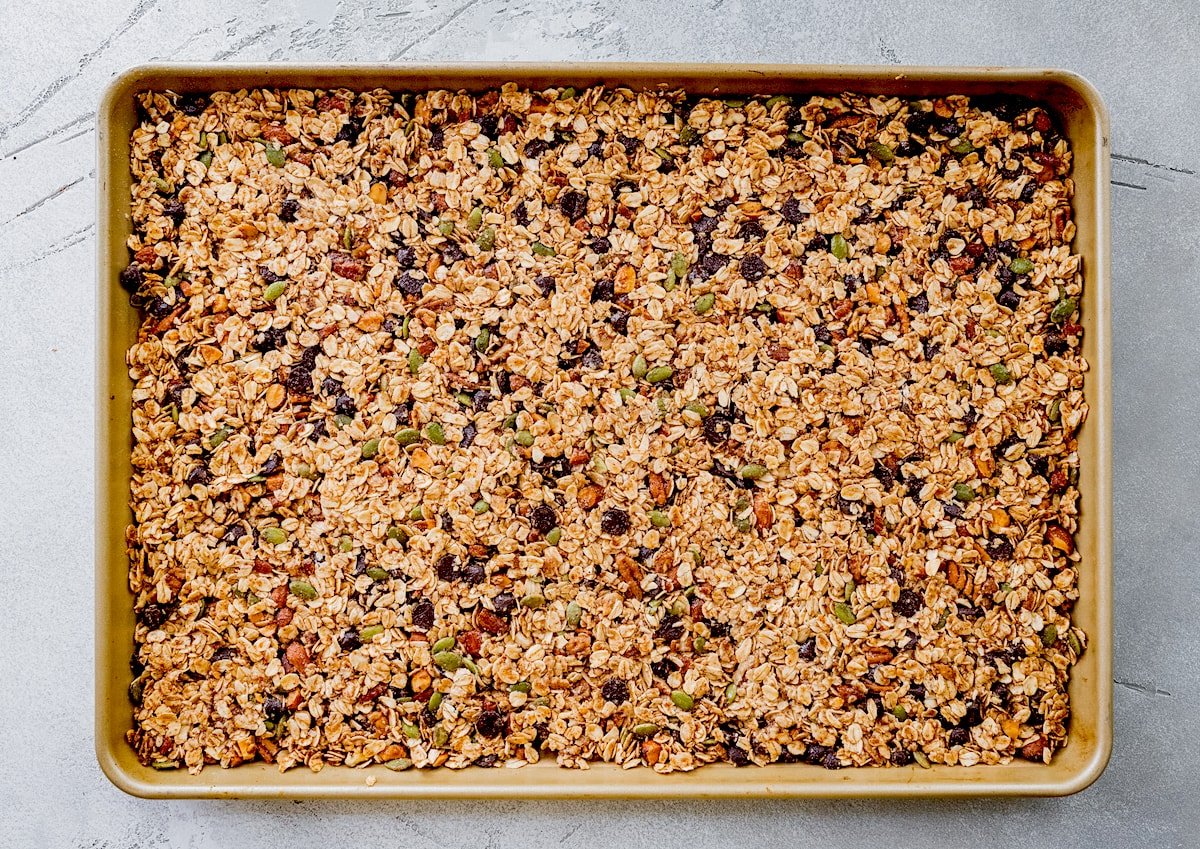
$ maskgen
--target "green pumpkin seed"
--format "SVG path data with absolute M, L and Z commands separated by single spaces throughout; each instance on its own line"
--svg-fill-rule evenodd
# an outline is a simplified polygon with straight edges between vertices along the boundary
M 278 545 L 285 543 L 288 538 L 287 534 L 282 528 L 274 527 L 262 530 L 261 537 L 267 544 Z
M 1065 323 L 1076 311 L 1078 305 L 1076 298 L 1063 297 L 1056 305 L 1051 312 L 1050 317 L 1053 322 L 1060 324 Z
M 198 155 L 197 159 L 206 169 L 210 167 L 213 160 L 213 154 L 211 151 L 205 150 Z
M 143 701 L 144 693 L 146 682 L 145 678 L 141 677 L 130 683 L 128 690 L 128 696 L 131 703 L 135 705 L 141 705 Z
M 851 580 L 844 586 L 844 602 L 850 602 L 854 592 L 856 589 L 855 581 Z
M 510 692 L 517 692 L 525 694 L 529 694 L 532 689 L 531 683 L 527 681 L 520 681 L 510 685 Z
M 791 104 L 792 98 L 788 95 L 780 94 L 771 97 L 765 101 L 764 106 L 769 112 L 774 106 L 782 104 Z
M 562 537 L 562 531 L 561 527 L 554 527 L 546 535 L 545 539 L 548 544 L 556 546 L 558 545 Z
M 1033 262 L 1027 258 L 1021 257 L 1017 257 L 1010 262 L 1009 269 L 1015 274 L 1022 275 L 1030 273 L 1034 268 Z
M 494 148 L 487 150 L 487 158 L 489 166 L 495 170 L 499 170 L 504 167 L 505 164 L 502 156 L 498 150 Z
M 360 639 L 363 643 L 369 642 L 384 632 L 384 627 L 381 625 L 372 625 L 366 627 L 361 630 L 359 635 Z
M 315 588 L 311 584 L 306 581 L 300 580 L 293 580 L 289 582 L 289 590 L 293 595 L 306 600 L 312 600 L 316 599 L 318 594 Z
M 837 259 L 842 260 L 846 259 L 849 254 L 849 246 L 845 238 L 840 234 L 835 234 L 830 241 L 830 251 Z
M 976 149 L 965 136 L 958 139 L 949 145 L 949 150 L 955 154 L 964 155 L 972 152 Z
M 674 291 L 677 287 L 678 278 L 674 270 L 669 269 L 667 273 L 666 278 L 662 284 L 665 291 L 670 292 Z
M 487 501 L 483 499 L 479 499 L 474 504 L 472 508 L 475 515 L 482 515 L 490 511 L 490 506 Z
M 1061 419 L 1061 399 L 1057 399 L 1051 403 L 1051 404 L 1047 414 L 1048 420 L 1052 423 L 1058 423 Z
M 432 646 L 431 651 L 436 654 L 442 652 L 452 649 L 455 645 L 456 641 L 453 636 L 447 636 L 436 641 Z
M 420 440 L 420 434 L 415 428 L 404 428 L 396 432 L 395 438 L 400 447 L 406 447 L 416 443 Z
M 1005 364 L 1001 363 L 996 363 L 989 366 L 989 371 L 996 383 L 1001 384 L 1007 384 L 1012 382 L 1013 378 L 1012 374 Z
M 483 218 L 483 211 L 481 207 L 474 207 L 466 220 L 466 226 L 470 232 L 476 232 L 481 227 Z
M 434 730 L 432 740 L 433 746 L 436 748 L 440 748 L 446 745 L 449 739 L 449 732 L 444 728 L 439 725 Z
M 344 429 L 345 428 L 352 424 L 353 420 L 352 416 L 344 414 L 340 414 L 335 416 L 334 420 L 336 425 L 340 428 Z
M 491 226 L 486 226 L 481 229 L 478 234 L 475 242 L 481 251 L 491 251 L 495 248 L 496 234 L 495 229 Z
M 556 256 L 556 250 L 544 244 L 539 241 L 535 241 L 532 245 L 531 249 L 534 254 L 543 257 L 552 257 Z
M 641 723 L 636 725 L 632 729 L 632 733 L 637 736 L 646 737 L 655 734 L 659 729 L 658 725 L 651 723 Z
M 424 361 L 423 355 L 415 348 L 409 352 L 408 359 L 409 374 L 416 375 Z
M 169 182 L 158 176 L 154 176 L 152 181 L 158 192 L 165 195 L 169 195 L 174 193 L 174 186 Z
M 664 528 L 669 527 L 672 523 L 670 517 L 666 514 L 659 510 L 652 510 L 649 514 L 649 519 L 652 525 L 657 528 Z
M 1058 632 L 1057 627 L 1053 624 L 1047 624 L 1041 633 L 1041 639 L 1044 646 L 1048 648 L 1054 645 L 1058 638 Z
M 1081 641 L 1073 630 L 1068 630 L 1066 637 L 1068 643 L 1071 649 L 1077 657 L 1081 656 L 1083 652 L 1083 646 Z
M 964 439 L 965 435 L 961 433 L 957 432 L 952 432 L 945 441 L 949 444 L 954 444 Z
M 541 594 L 533 593 L 522 598 L 520 602 L 521 606 L 530 609 L 537 609 L 545 606 L 545 598 Z
M 631 371 L 632 375 L 637 379 L 641 379 L 645 377 L 648 371 L 648 365 L 644 356 L 640 354 L 635 357 L 632 364 Z
M 627 402 L 636 397 L 638 393 L 631 389 L 622 387 L 618 391 L 619 396 L 623 402 Z
M 699 135 L 697 131 L 689 125 L 685 125 L 679 132 L 678 140 L 680 144 L 687 145 L 693 144 L 699 137 Z
M 582 609 L 577 602 L 573 601 L 568 604 L 566 611 L 566 620 L 569 627 L 573 628 L 577 627 L 580 623 L 582 615 Z
M 892 712 L 896 719 L 903 721 L 907 720 L 908 716 L 907 712 L 903 706 L 897 705 Z
M 645 375 L 645 379 L 651 383 L 661 382 L 669 379 L 673 374 L 673 369 L 668 366 L 658 366 L 648 370 Z
M 429 423 L 426 427 L 425 432 L 426 439 L 431 443 L 437 445 L 444 445 L 446 441 L 444 429 L 442 425 L 438 422 L 434 421 Z
M 176 762 L 164 759 L 157 759 L 151 762 L 152 768 L 159 771 L 172 770 L 180 768 Z
M 694 700 L 692 696 L 682 690 L 676 690 L 671 693 L 671 698 L 674 704 L 682 710 L 689 711 L 693 709 L 694 705 Z
M 786 137 L 787 141 L 793 144 L 804 144 L 809 140 L 807 136 L 801 132 L 797 131 L 790 131 Z
M 558 95 L 558 100 L 566 100 L 575 98 L 576 94 L 575 88 L 568 86 L 561 90 Z
M 692 642 L 694 651 L 698 653 L 703 651 L 705 649 L 707 642 L 706 638 L 702 636 L 696 636 Z
M 518 417 L 517 413 L 512 413 L 505 417 L 502 424 L 502 429 L 515 430 L 517 429 L 517 423 Z
M 684 405 L 684 410 L 691 412 L 703 419 L 709 415 L 709 411 L 705 405 L 699 402 L 694 401 Z
M 410 521 L 418 521 L 424 519 L 424 511 L 422 505 L 417 505 L 410 509 L 408 516 Z
M 372 439 L 363 444 L 361 451 L 361 455 L 362 459 L 367 460 L 374 458 L 377 455 L 379 447 L 379 439 Z
M 447 220 L 440 220 L 437 226 L 438 232 L 443 236 L 449 237 L 455 232 L 455 225 L 453 221 Z
M 286 152 L 280 147 L 273 145 L 269 145 L 265 147 L 265 152 L 267 160 L 272 166 L 281 167 L 285 165 L 287 157 Z
M 343 228 L 342 243 L 344 249 L 349 250 L 353 244 L 354 232 L 350 224 L 348 224 Z
M 971 502 L 976 496 L 976 491 L 969 485 L 961 483 L 957 483 L 953 485 L 954 499 L 963 502 Z
M 724 693 L 727 701 L 732 701 L 737 695 L 737 688 L 735 683 L 731 682 L 726 688 Z
M 224 426 L 222 426 L 212 433 L 208 441 L 210 449 L 215 449 L 225 442 L 228 437 L 233 433 L 232 429 Z
M 298 477 L 310 480 L 315 479 L 316 476 L 311 466 L 306 463 L 299 463 L 295 468 L 295 475 Z
M 339 541 L 339 548 L 342 553 L 350 553 L 353 549 L 353 540 L 348 536 L 342 536 Z
M 524 447 L 529 447 L 533 445 L 534 441 L 534 437 L 530 431 L 522 429 L 517 431 L 514 437 L 516 443 Z
M 917 751 L 913 751 L 912 754 L 914 760 L 922 769 L 931 769 L 931 764 L 927 757 L 923 752 Z
M 390 573 L 385 569 L 378 567 L 372 567 L 367 569 L 365 574 L 373 580 L 377 582 L 387 581 L 390 577 Z
M 442 669 L 449 672 L 455 671 L 462 666 L 462 657 L 455 652 L 447 651 L 442 651 L 433 655 L 433 659 L 436 665 Z
M 411 318 L 408 316 L 404 316 L 401 322 L 401 326 L 398 334 L 400 339 L 406 340 L 409 335 L 409 330 Z
M 674 272 L 678 281 L 683 282 L 689 267 L 686 255 L 680 252 L 676 252 L 672 257 L 670 265 L 670 269 Z
M 857 620 L 856 615 L 851 607 L 845 603 L 839 602 L 834 605 L 834 611 L 837 618 L 847 625 L 853 625 Z
M 664 161 L 669 161 L 673 159 L 673 155 L 665 147 L 655 147 L 654 152 Z
M 473 402 L 470 394 L 464 391 L 456 393 L 455 396 L 456 401 L 461 405 L 465 407 L 470 407 Z
M 738 474 L 744 480 L 756 481 L 764 477 L 769 472 L 764 466 L 757 464 L 747 464 L 740 468 Z
M 399 526 L 391 526 L 388 530 L 386 534 L 387 539 L 391 540 L 395 540 L 403 544 L 409 540 L 410 534 L 406 528 Z
M 733 523 L 736 529 L 744 533 L 750 531 L 752 526 L 749 517 L 736 517 Z
M 418 726 L 403 719 L 400 724 L 403 732 L 406 736 L 412 739 L 420 739 L 420 730 Z
M 887 145 L 877 141 L 869 144 L 868 147 L 869 152 L 883 165 L 888 165 L 894 160 L 895 156 L 893 149 Z
M 475 338 L 473 343 L 475 350 L 481 353 L 485 353 L 490 344 L 491 333 L 488 327 L 482 327 L 479 333 Z
M 397 758 L 385 762 L 383 766 L 392 771 L 405 771 L 414 767 L 414 762 L 408 758 Z

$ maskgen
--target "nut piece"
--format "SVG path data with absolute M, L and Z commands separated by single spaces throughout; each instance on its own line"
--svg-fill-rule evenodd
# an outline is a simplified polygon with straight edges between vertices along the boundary
M 600 502 L 603 496 L 603 488 L 594 484 L 589 484 L 580 489 L 577 496 L 577 502 L 582 509 L 589 511 L 595 508 Z
M 1067 531 L 1057 524 L 1052 524 L 1047 526 L 1046 533 L 1046 539 L 1053 547 L 1068 555 L 1072 554 L 1074 550 L 1074 546 L 1072 537 Z

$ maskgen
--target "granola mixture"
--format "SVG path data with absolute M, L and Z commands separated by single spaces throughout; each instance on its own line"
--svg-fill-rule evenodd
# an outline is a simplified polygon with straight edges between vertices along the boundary
M 869 97 L 690 99 L 680 92 L 525 90 L 512 86 L 480 94 L 281 90 L 143 95 L 132 141 L 134 259 L 120 277 L 144 317 L 127 361 L 134 384 L 130 559 L 137 618 L 131 744 L 145 762 L 165 769 L 266 760 L 279 765 L 520 766 L 548 754 L 567 767 L 601 760 L 671 772 L 710 763 L 811 762 L 822 766 L 1003 763 L 1017 756 L 1046 762 L 1067 737 L 1069 668 L 1086 643 L 1070 617 L 1076 594 L 1076 432 L 1085 417 L 1069 148 L 1045 110 L 1014 98 L 921 100 Z

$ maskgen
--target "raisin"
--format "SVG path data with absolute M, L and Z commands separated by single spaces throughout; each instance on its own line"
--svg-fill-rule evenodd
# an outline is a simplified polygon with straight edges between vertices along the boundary
M 587 210 L 587 196 L 577 190 L 568 190 L 559 197 L 559 207 L 564 216 L 573 222 L 583 218 Z
M 621 535 L 627 533 L 630 528 L 630 521 L 628 513 L 624 510 L 617 508 L 612 508 L 605 511 L 601 518 L 601 530 L 605 533 L 613 535 Z
M 278 722 L 283 716 L 285 711 L 283 702 L 276 695 L 268 695 L 264 701 L 264 714 L 267 720 L 273 722 Z
M 506 591 L 498 594 L 493 598 L 493 607 L 496 613 L 504 616 L 508 616 L 515 610 L 517 603 L 515 596 L 511 593 Z
M 278 215 L 281 221 L 288 222 L 294 222 L 297 214 L 300 208 L 300 204 L 298 200 L 293 198 L 287 198 L 281 203 Z
M 923 606 L 923 599 L 921 595 L 912 589 L 905 588 L 900 591 L 899 598 L 893 605 L 893 611 L 899 616 L 910 618 L 914 616 Z
M 615 678 L 611 678 L 602 686 L 601 693 L 605 700 L 618 705 L 625 703 L 629 698 L 629 691 L 627 683 L 623 680 Z
M 968 729 L 959 727 L 950 730 L 948 740 L 950 746 L 959 746 L 964 745 L 970 741 L 970 735 Z
M 654 633 L 654 639 L 668 643 L 678 639 L 683 635 L 684 627 L 678 616 L 669 613 L 661 622 Z
M 672 672 L 677 671 L 678 667 L 673 661 L 668 658 L 664 658 L 650 664 L 651 670 L 653 675 L 665 681 Z
M 342 393 L 336 397 L 333 408 L 335 415 L 344 415 L 353 417 L 357 412 L 356 406 L 352 398 L 347 393 Z
M 176 199 L 165 203 L 163 207 L 163 214 L 171 220 L 177 228 L 180 225 L 186 216 L 186 209 L 183 203 Z
M 1011 289 L 1005 288 L 999 294 L 996 299 L 997 303 L 1001 306 L 1013 311 L 1019 307 L 1021 300 L 1020 296 L 1016 292 Z
M 412 269 L 416 262 L 416 252 L 414 248 L 406 245 L 401 245 L 396 249 L 395 256 L 399 270 L 404 271 Z
M 259 352 L 265 352 L 269 350 L 275 350 L 284 347 L 287 343 L 286 329 L 278 328 L 270 328 L 257 335 L 252 341 L 252 348 Z
M 815 659 L 816 653 L 815 637 L 809 637 L 797 645 L 798 656 L 804 660 L 811 660 Z
M 605 237 L 599 237 L 590 244 L 593 251 L 600 255 L 607 254 L 611 249 L 611 243 L 609 239 Z
M 135 262 L 130 264 L 120 272 L 119 279 L 120 285 L 127 291 L 134 293 L 140 288 L 144 281 L 144 273 L 141 266 Z
M 783 202 L 780 209 L 780 213 L 784 221 L 793 224 L 797 224 L 802 222 L 806 214 L 802 209 L 800 203 L 796 198 L 792 197 Z
M 493 739 L 507 734 L 509 725 L 507 714 L 496 710 L 482 712 L 474 727 L 478 734 L 485 739 Z
M 905 749 L 897 749 L 891 754 L 890 759 L 891 763 L 895 766 L 904 766 L 910 764 L 913 760 L 913 756 L 911 752 Z
M 766 234 L 764 227 L 757 221 L 751 220 L 743 223 L 739 230 L 739 238 L 746 240 L 755 240 L 764 238 Z
M 602 301 L 612 301 L 614 296 L 614 282 L 611 280 L 602 280 L 596 282 L 593 286 L 590 296 L 590 302 L 595 303 Z
M 990 557 L 999 560 L 1011 560 L 1015 553 L 1015 549 L 1011 542 L 1005 538 L 997 538 L 988 542 L 985 547 Z
M 766 274 L 768 269 L 764 260 L 759 255 L 751 255 L 742 259 L 739 268 L 741 274 L 746 281 L 754 282 L 760 279 Z
M 708 279 L 714 276 L 725 267 L 729 259 L 729 256 L 714 252 L 706 252 L 699 260 L 696 265 L 697 275 L 702 279 Z
M 530 520 L 533 530 L 543 536 L 546 534 L 558 524 L 558 518 L 555 510 L 549 505 L 543 502 L 536 505 L 530 512 Z
M 137 617 L 139 622 L 152 630 L 159 628 L 169 617 L 172 611 L 172 606 L 157 602 L 152 602 L 147 604 L 137 612 Z
M 433 604 L 427 599 L 420 599 L 413 605 L 411 616 L 413 629 L 420 631 L 428 631 L 433 627 L 435 619 L 435 613 Z
M 396 282 L 396 286 L 403 294 L 411 296 L 420 296 L 423 290 L 424 282 L 423 280 L 407 272 L 400 276 Z
M 188 116 L 196 116 L 201 114 L 208 106 L 209 100 L 207 95 L 198 93 L 183 94 L 179 96 L 176 105 L 179 111 Z
M 477 435 L 477 428 L 473 422 L 468 422 L 463 429 L 460 446 L 464 448 L 470 447 Z
M 483 563 L 476 561 L 470 561 L 462 567 L 459 576 L 466 584 L 473 586 L 480 584 L 486 579 L 486 569 Z
M 454 580 L 458 577 L 458 565 L 457 558 L 452 554 L 444 554 L 438 561 L 435 568 L 439 579 L 445 581 L 450 582 Z

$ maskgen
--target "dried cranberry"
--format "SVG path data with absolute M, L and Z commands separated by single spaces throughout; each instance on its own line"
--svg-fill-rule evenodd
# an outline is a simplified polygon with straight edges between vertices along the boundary
M 621 535 L 627 533 L 630 528 L 630 521 L 627 511 L 617 508 L 610 508 L 604 512 L 601 518 L 601 530 L 605 533 L 613 535 Z
M 615 678 L 611 678 L 602 686 L 601 693 L 605 700 L 618 705 L 625 703 L 629 698 L 629 691 L 627 683 L 623 680 Z

